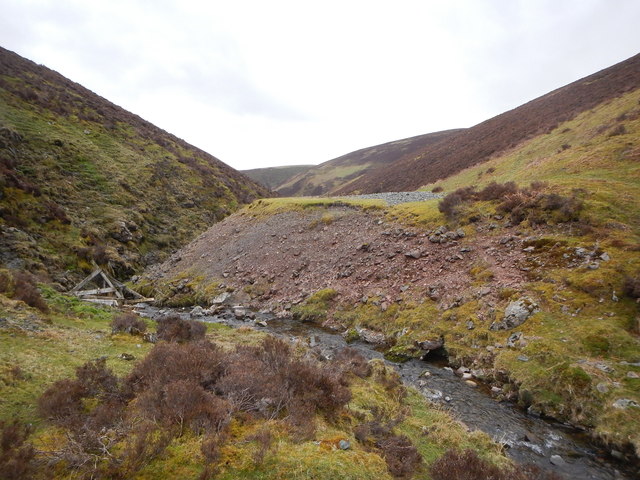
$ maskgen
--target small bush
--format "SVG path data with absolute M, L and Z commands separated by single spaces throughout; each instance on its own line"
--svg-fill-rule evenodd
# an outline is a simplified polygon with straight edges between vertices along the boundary
M 270 431 L 266 428 L 261 428 L 258 432 L 248 438 L 249 441 L 256 441 L 257 447 L 253 454 L 253 459 L 256 464 L 259 465 L 263 463 L 265 455 L 269 450 L 271 448 L 273 437 Z
M 96 360 L 88 362 L 76 369 L 76 377 L 84 389 L 86 397 L 94 397 L 105 398 L 117 396 L 118 392 L 118 380 L 111 370 L 106 367 L 106 361 L 103 357 Z
M 623 124 L 619 124 L 610 131 L 608 135 L 610 137 L 621 135 L 627 133 L 625 126 Z
M 86 395 L 86 390 L 79 380 L 65 379 L 57 381 L 46 390 L 38 399 L 38 411 L 40 416 L 58 425 L 69 425 L 69 423 L 75 423 L 82 410 L 82 400 Z
M 433 192 L 431 193 L 438 193 L 443 191 L 443 187 L 439 186 L 434 187 L 431 191 Z
M 146 323 L 134 313 L 127 312 L 119 315 L 115 316 L 111 323 L 112 333 L 117 333 L 121 332 L 133 335 L 140 335 L 146 332 Z
M 14 291 L 13 298 L 24 302 L 30 306 L 36 308 L 44 313 L 48 313 L 49 309 L 45 301 L 42 297 L 39 291 L 35 285 L 35 279 L 29 274 L 21 272 L 16 272 L 13 274 L 14 286 Z
M 170 342 L 187 342 L 200 340 L 204 339 L 206 331 L 206 326 L 201 322 L 190 320 L 184 320 L 176 315 L 168 315 L 157 320 L 158 325 L 157 330 L 158 339 Z
M 623 288 L 624 293 L 631 298 L 636 300 L 640 298 L 640 271 L 635 275 L 630 275 L 625 277 Z
M 409 438 L 403 435 L 392 435 L 377 442 L 377 446 L 381 451 L 390 473 L 396 477 L 403 478 L 410 478 L 417 469 L 422 464 L 422 458 L 418 451 Z
M 338 352 L 334 359 L 335 361 L 344 371 L 348 371 L 361 378 L 367 377 L 371 375 L 372 369 L 366 358 L 355 349 L 353 348 L 346 347 Z
M 387 467 L 392 475 L 399 478 L 407 478 L 411 477 L 422 463 L 422 458 L 417 449 L 408 437 L 394 434 L 393 429 L 402 419 L 397 417 L 396 419 L 386 423 L 377 420 L 358 425 L 354 429 L 354 435 L 357 440 L 364 445 L 367 449 L 379 451 L 387 464 Z
M 178 380 L 192 380 L 206 389 L 210 389 L 214 386 L 225 371 L 226 360 L 227 356 L 219 347 L 206 340 L 202 340 L 183 344 L 167 343 L 157 344 L 141 362 L 137 363 L 130 375 L 126 378 L 124 388 L 127 396 L 132 397 L 156 384 L 165 385 Z
M 12 287 L 12 281 L 11 277 L 9 273 L 4 271 L 0 271 L 0 293 L 8 293 L 11 291 Z
M 0 420 L 0 477 L 4 480 L 20 480 L 32 477 L 35 472 L 35 466 L 33 461 L 35 456 L 35 450 L 31 444 L 26 442 L 33 429 L 14 420 L 11 424 Z
M 497 200 L 501 199 L 507 195 L 515 193 L 518 189 L 517 185 L 513 181 L 502 184 L 492 182 L 483 189 L 476 194 L 475 198 L 482 201 Z
M 527 465 L 515 467 L 509 467 L 502 469 L 480 458 L 474 450 L 466 450 L 462 452 L 454 450 L 448 450 L 445 454 L 433 463 L 429 470 L 432 480 L 484 480 L 488 479 L 495 480 L 562 480 L 559 476 L 554 473 L 544 471 L 534 465 Z
M 458 189 L 447 195 L 439 202 L 438 207 L 439 211 L 444 214 L 448 218 L 454 218 L 458 212 L 458 207 L 465 202 L 466 202 L 474 198 L 475 192 L 475 187 L 466 187 Z
M 145 392 L 138 398 L 137 407 L 142 415 L 157 423 L 162 422 L 166 424 L 179 426 L 181 433 L 186 426 L 198 434 L 204 432 L 218 432 L 229 422 L 231 410 L 229 403 L 210 392 L 205 391 L 203 387 L 192 379 L 186 380 L 177 380 L 164 385 L 157 384 Z

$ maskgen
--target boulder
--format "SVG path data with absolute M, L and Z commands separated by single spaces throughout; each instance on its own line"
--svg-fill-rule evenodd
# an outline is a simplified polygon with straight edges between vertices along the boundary
M 211 302 L 212 305 L 219 305 L 224 304 L 230 297 L 232 295 L 228 292 L 223 292 L 212 299 Z
M 205 315 L 205 310 L 200 306 L 195 306 L 191 311 L 189 315 L 191 316 L 189 317 L 201 317 Z
M 640 408 L 640 404 L 633 400 L 629 399 L 622 398 L 617 400 L 613 403 L 613 407 L 619 409 L 625 409 L 631 407 Z
M 539 311 L 538 305 L 532 300 L 526 297 L 524 297 L 510 303 L 505 310 L 504 319 L 500 322 L 495 322 L 490 326 L 490 330 L 507 330 L 518 327 L 534 314 Z
M 368 343 L 378 345 L 384 344 L 386 340 L 384 334 L 379 332 L 375 332 L 375 331 L 364 328 L 357 328 L 356 330 L 359 337 L 362 341 Z
M 416 341 L 416 346 L 423 350 L 430 351 L 439 349 L 444 346 L 444 339 L 441 337 L 437 339 L 431 339 L 420 341 Z

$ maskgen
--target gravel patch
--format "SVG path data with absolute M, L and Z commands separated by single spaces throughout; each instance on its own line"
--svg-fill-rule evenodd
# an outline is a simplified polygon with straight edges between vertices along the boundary
M 442 198 L 443 194 L 419 191 L 413 191 L 411 192 L 389 192 L 369 194 L 345 196 L 339 198 L 352 199 L 380 199 L 385 201 L 390 206 L 411 202 L 415 202 L 429 200 Z

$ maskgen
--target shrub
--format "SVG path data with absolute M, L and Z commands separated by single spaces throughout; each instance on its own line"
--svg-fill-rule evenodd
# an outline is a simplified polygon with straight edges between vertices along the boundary
M 634 275 L 629 275 L 625 277 L 624 281 L 623 290 L 625 294 L 631 298 L 636 300 L 640 298 L 640 272 L 638 272 Z
M 443 191 L 443 187 L 439 186 L 437 186 L 432 189 L 432 193 L 438 193 Z
M 401 420 L 401 417 L 386 423 L 383 423 L 377 420 L 358 425 L 354 429 L 354 437 L 368 449 L 379 451 L 386 463 L 390 473 L 396 477 L 403 478 L 410 478 L 422 462 L 422 458 L 417 449 L 408 437 L 394 434 L 393 429 Z
M 518 191 L 517 185 L 512 181 L 501 184 L 492 182 L 488 185 L 482 190 L 478 192 L 475 196 L 476 199 L 484 201 L 501 199 L 507 195 L 513 194 Z
M 30 306 L 36 308 L 46 314 L 49 310 L 48 306 L 35 285 L 35 279 L 29 274 L 21 272 L 15 272 L 13 275 L 14 291 L 13 298 L 24 302 Z
M 377 442 L 378 447 L 381 451 L 390 473 L 396 477 L 405 478 L 410 478 L 422 462 L 422 458 L 418 451 L 409 438 L 403 435 L 391 435 Z
M 136 365 L 131 373 L 125 380 L 125 389 L 127 396 L 133 396 L 155 384 L 164 385 L 179 380 L 192 380 L 206 389 L 212 389 L 225 370 L 226 359 L 227 355 L 217 346 L 205 340 L 182 344 L 164 343 L 155 345 L 146 357 Z
M 9 293 L 12 287 L 12 281 L 11 277 L 9 273 L 5 271 L 0 271 L 0 293 Z
M 625 134 L 627 132 L 625 127 L 623 124 L 619 124 L 610 131 L 608 135 L 610 137 L 621 135 Z
M 118 396 L 118 380 L 111 370 L 106 368 L 106 359 L 101 358 L 96 360 L 88 362 L 76 369 L 76 375 L 77 381 L 81 384 L 85 391 L 84 395 L 90 397 L 97 397 L 104 398 Z
M 334 359 L 337 364 L 344 370 L 352 373 L 361 378 L 370 377 L 372 369 L 366 358 L 354 348 L 345 347 L 338 352 Z
M 86 390 L 79 380 L 65 379 L 57 381 L 46 390 L 38 399 L 38 413 L 44 418 L 49 420 L 58 425 L 66 425 L 77 422 L 79 416 L 82 410 L 82 400 L 86 395 Z
M 157 423 L 162 422 L 166 424 L 179 426 L 181 433 L 185 427 L 191 428 L 195 433 L 210 432 L 218 432 L 229 422 L 231 409 L 228 402 L 207 391 L 192 379 L 186 380 L 177 380 L 164 385 L 158 384 L 147 390 L 138 398 L 137 407 L 142 415 Z
M 31 428 L 14 420 L 11 424 L 0 420 L 0 478 L 7 480 L 19 480 L 32 477 L 35 472 L 35 466 L 33 461 L 35 456 L 35 450 L 32 445 L 26 442 L 32 430 Z
M 527 465 L 515 467 L 509 467 L 502 469 L 480 458 L 475 451 L 469 449 L 462 452 L 455 450 L 449 450 L 441 457 L 432 464 L 429 470 L 432 480 L 484 480 L 488 479 L 497 480 L 561 480 L 559 476 L 554 473 L 544 471 L 534 465 Z
M 115 316 L 111 323 L 112 333 L 116 333 L 121 332 L 133 335 L 142 335 L 146 330 L 146 323 L 134 313 L 127 312 L 119 315 Z
M 265 455 L 269 450 L 271 448 L 273 437 L 270 431 L 266 428 L 262 428 L 253 435 L 247 438 L 246 440 L 255 441 L 257 445 L 257 449 L 253 452 L 253 459 L 255 463 L 259 465 L 263 463 Z
M 470 200 L 474 197 L 475 191 L 475 187 L 466 187 L 458 189 L 447 195 L 439 202 L 438 207 L 439 211 L 444 214 L 448 218 L 454 218 L 458 212 L 458 206 L 465 202 Z
M 206 331 L 206 326 L 201 322 L 190 320 L 185 320 L 176 315 L 168 315 L 157 320 L 158 325 L 157 330 L 158 339 L 170 342 L 189 342 L 204 339 Z

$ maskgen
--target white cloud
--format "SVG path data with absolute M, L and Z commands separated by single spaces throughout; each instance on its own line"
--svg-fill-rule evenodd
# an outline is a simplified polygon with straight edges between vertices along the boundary
M 454 2 L 406 0 L 398 2 L 326 0 L 322 2 L 282 1 L 155 1 L 3 0 L 3 15 L 0 19 L 0 44 L 35 61 L 44 64 L 238 168 L 324 161 L 352 150 L 403 137 L 450 128 L 469 126 L 637 53 L 640 31 L 636 26 L 640 5 L 636 0 L 537 0 L 461 0 Z

